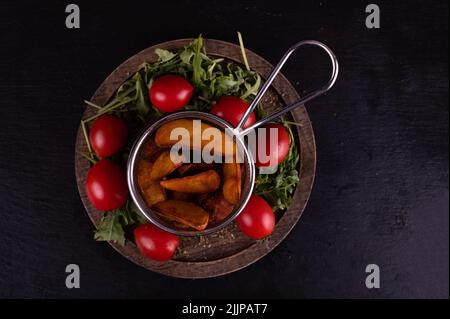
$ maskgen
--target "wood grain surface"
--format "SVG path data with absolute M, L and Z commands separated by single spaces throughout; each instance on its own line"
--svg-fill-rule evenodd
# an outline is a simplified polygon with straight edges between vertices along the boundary
M 195 237 L 181 237 L 180 245 L 173 259 L 164 263 L 153 261 L 141 255 L 132 241 L 128 240 L 124 246 L 111 242 L 109 243 L 125 257 L 148 269 L 171 276 L 186 278 L 199 278 L 212 277 L 229 273 L 240 269 L 260 259 L 281 242 L 295 225 L 302 213 L 309 198 L 314 178 L 316 161 L 316 153 L 313 130 L 306 109 L 302 106 L 292 112 L 293 119 L 298 123 L 297 129 L 300 153 L 299 176 L 301 181 L 296 189 L 293 202 L 286 211 L 277 213 L 277 223 L 274 233 L 269 237 L 259 241 L 254 241 L 243 235 L 234 223 L 211 235 Z M 96 91 L 91 100 L 95 104 L 104 105 L 125 80 L 135 73 L 143 62 L 155 62 L 157 58 L 154 51 L 157 47 L 170 50 L 178 50 L 189 43 L 194 39 L 180 39 L 159 44 L 144 50 L 128 59 L 109 75 Z M 88 200 L 85 191 L 85 184 L 89 163 L 80 153 L 88 151 L 81 127 L 78 131 L 75 152 L 75 166 L 77 183 L 81 198 L 90 218 L 95 225 L 99 223 L 103 213 L 95 209 Z M 273 89 L 264 97 L 263 104 L 269 112 L 298 100 L 299 96 L 294 88 L 283 75 L 279 75 L 273 84 Z M 234 62 L 243 63 L 240 47 L 224 41 L 205 39 L 204 44 L 207 53 L 214 57 L 222 57 Z M 251 51 L 246 51 L 251 68 L 266 78 L 273 68 L 268 62 Z M 94 114 L 91 107 L 87 107 L 82 118 L 87 118 Z

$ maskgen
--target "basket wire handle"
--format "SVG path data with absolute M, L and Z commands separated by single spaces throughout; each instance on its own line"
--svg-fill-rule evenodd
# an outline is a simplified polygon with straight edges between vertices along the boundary
M 286 53 L 283 56 L 265 82 L 244 114 L 234 131 L 237 136 L 244 136 L 254 129 L 292 110 L 317 97 L 328 91 L 334 84 L 337 78 L 339 69 L 337 58 L 331 49 L 321 42 L 313 40 L 304 40 L 306 41 L 301 41 L 290 47 Z M 303 45 L 311 45 L 320 47 L 327 53 L 331 60 L 332 64 L 332 71 L 330 79 L 326 85 L 308 94 L 299 100 L 281 109 L 258 121 L 251 126 L 243 130 L 242 127 L 251 113 L 260 101 L 285 63 L 293 52 Z

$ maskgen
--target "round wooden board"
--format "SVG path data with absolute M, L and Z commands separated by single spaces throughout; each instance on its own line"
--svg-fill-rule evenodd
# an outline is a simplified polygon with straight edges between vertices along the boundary
M 263 257 L 273 249 L 283 240 L 298 221 L 306 205 L 311 192 L 315 174 L 316 162 L 316 149 L 313 130 L 305 107 L 301 107 L 292 112 L 293 119 L 300 124 L 297 129 L 300 151 L 300 163 L 299 172 L 300 182 L 296 189 L 293 202 L 287 210 L 277 217 L 277 225 L 272 235 L 263 240 L 255 241 L 245 237 L 233 223 L 221 231 L 207 236 L 197 237 L 183 237 L 176 254 L 173 259 L 167 262 L 161 262 L 153 261 L 141 255 L 132 241 L 128 240 L 124 246 L 110 242 L 111 246 L 124 256 L 137 264 L 150 270 L 170 276 L 184 278 L 203 278 L 219 276 L 239 270 L 253 263 Z M 178 50 L 194 39 L 180 39 L 159 44 L 146 49 L 135 55 L 123 63 L 107 77 L 90 100 L 98 105 L 104 105 L 123 82 L 136 72 L 143 62 L 156 62 L 155 48 L 161 48 L 171 50 Z M 85 208 L 94 225 L 98 225 L 103 214 L 92 206 L 87 197 L 85 190 L 85 184 L 89 163 L 79 152 L 84 152 L 88 149 L 80 126 L 77 136 L 75 151 L 75 171 L 79 192 Z M 299 99 L 299 95 L 287 79 L 281 73 L 274 82 L 271 90 L 263 100 L 263 105 L 275 108 L 294 102 Z M 219 40 L 204 39 L 204 44 L 207 54 L 211 56 L 220 57 L 242 64 L 242 56 L 239 46 Z M 270 63 L 251 51 L 246 50 L 248 61 L 253 70 L 259 73 L 263 78 L 267 78 L 273 67 Z M 94 114 L 92 108 L 87 107 L 83 115 L 85 119 Z

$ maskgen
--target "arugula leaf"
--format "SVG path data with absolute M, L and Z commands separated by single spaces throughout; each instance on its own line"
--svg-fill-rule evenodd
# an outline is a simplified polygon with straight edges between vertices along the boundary
M 111 241 L 124 245 L 126 240 L 124 228 L 137 223 L 141 224 L 147 222 L 145 218 L 141 215 L 137 211 L 134 207 L 132 207 L 129 200 L 122 208 L 112 211 L 106 212 L 102 218 L 94 235 L 94 239 L 98 241 Z
M 128 225 L 126 216 L 124 211 L 118 210 L 120 211 L 112 211 L 105 213 L 99 225 L 97 230 L 94 235 L 94 239 L 98 241 L 112 241 L 124 245 L 125 241 L 125 233 L 123 227 Z M 121 218 L 125 222 L 122 224 Z
M 190 64 L 191 62 L 192 57 L 196 54 L 195 53 L 193 50 L 186 48 L 186 49 L 182 51 L 179 55 L 182 63 L 186 64 Z
M 167 50 L 158 48 L 156 50 L 155 48 L 155 53 L 159 58 L 160 61 L 163 62 L 170 60 L 174 57 L 175 57 L 175 54 Z
M 246 99 L 250 96 L 256 96 L 257 93 L 261 84 L 261 78 L 258 73 L 254 76 L 256 77 L 255 83 L 253 85 L 249 82 L 245 81 L 244 85 L 247 90 L 244 94 L 241 95 L 241 98 L 245 100 Z
M 192 79 L 194 84 L 198 87 L 202 87 L 203 86 L 202 79 L 204 76 L 205 71 L 204 70 L 201 65 L 202 65 L 203 57 L 201 54 L 201 49 L 203 45 L 203 40 L 201 35 L 199 35 L 198 39 L 194 41 L 195 48 L 195 52 L 192 64 L 193 73 L 193 77 Z
M 232 75 L 227 75 L 229 76 L 223 76 L 219 77 L 214 80 L 214 89 L 218 95 L 232 95 L 233 93 L 237 93 L 241 84 L 245 82 L 244 79 L 240 79 L 234 80 Z
M 147 102 L 148 100 L 148 96 L 149 92 L 147 87 L 142 77 L 140 72 L 137 72 L 133 78 L 135 82 L 135 89 L 136 93 L 135 100 L 135 106 L 138 112 L 142 117 L 146 116 L 149 111 L 149 106 Z

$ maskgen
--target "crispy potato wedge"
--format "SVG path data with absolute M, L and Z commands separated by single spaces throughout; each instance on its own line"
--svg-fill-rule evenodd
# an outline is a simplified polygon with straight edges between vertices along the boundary
M 223 189 L 223 196 L 229 203 L 234 204 L 238 203 L 240 199 L 241 195 L 241 183 L 242 185 L 241 176 L 241 168 L 239 163 L 223 163 L 223 174 L 224 178 Z
M 152 206 L 152 205 L 167 199 L 165 189 L 161 187 L 158 181 L 152 180 L 150 176 L 153 168 L 153 164 L 145 160 L 141 159 L 138 163 L 137 168 L 137 174 L 138 184 L 145 200 L 148 206 Z
M 141 192 L 143 193 L 143 196 L 148 206 L 153 206 L 153 205 L 166 200 L 167 198 L 165 190 L 157 181 L 152 181 L 151 183 L 144 188 L 141 188 Z
M 220 177 L 215 170 L 211 170 L 194 175 L 180 178 L 176 178 L 163 181 L 160 182 L 160 185 L 165 188 L 174 191 L 182 192 L 187 193 L 206 193 L 213 192 L 220 187 Z
M 152 138 L 145 142 L 145 143 L 142 148 L 140 155 L 143 159 L 145 159 L 151 162 L 154 162 L 163 150 L 159 147 L 157 145 L 153 138 Z
M 184 140 L 179 135 L 177 139 L 171 140 L 170 136 L 173 129 L 180 128 L 186 129 L 189 134 L 190 139 L 182 145 L 192 148 L 194 147 L 194 134 L 201 134 L 202 136 L 195 136 L 195 140 L 199 140 L 202 149 L 210 143 L 214 143 L 212 149 L 220 155 L 235 155 L 236 151 L 236 146 L 233 142 L 230 136 L 227 135 L 222 131 L 215 127 L 202 122 L 201 125 L 200 130 L 194 130 L 194 119 L 177 119 L 164 124 L 158 129 L 155 135 L 155 142 L 160 147 L 170 147 Z M 203 139 L 203 132 L 208 129 L 213 129 L 218 130 L 217 134 L 221 139 L 215 139 L 211 137 L 208 139 Z M 232 145 L 232 147 L 225 147 L 226 144 Z M 185 144 L 189 143 L 189 145 L 185 145 Z
M 212 213 L 212 218 L 214 222 L 220 222 L 230 215 L 234 209 L 234 205 L 227 201 L 224 197 L 222 193 L 218 193 L 213 196 L 207 199 L 204 205 L 205 209 Z
M 153 165 L 153 163 L 143 159 L 139 159 L 137 165 L 137 175 L 138 183 L 141 188 L 144 188 L 153 181 L 151 179 L 150 177 Z
M 151 173 L 150 178 L 153 180 L 159 180 L 164 177 L 168 175 L 174 171 L 178 168 L 183 164 L 182 162 L 176 163 L 172 162 L 171 158 L 170 157 L 170 151 L 163 151 L 158 157 L 154 163 Z
M 197 230 L 203 230 L 207 227 L 209 220 L 209 214 L 205 210 L 198 206 L 190 202 L 181 201 L 175 200 L 168 200 L 157 203 L 152 207 L 161 217 L 173 222 L 180 224 L 186 225 L 193 228 Z

